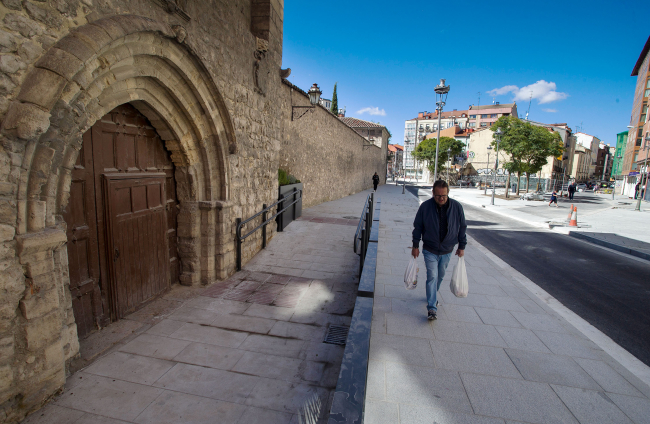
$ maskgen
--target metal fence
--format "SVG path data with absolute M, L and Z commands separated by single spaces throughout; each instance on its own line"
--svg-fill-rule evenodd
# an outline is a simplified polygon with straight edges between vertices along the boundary
M 373 219 L 374 203 L 374 193 L 370 193 L 367 198 L 363 208 L 354 238 L 354 252 L 360 256 L 360 262 L 359 275 L 361 275 L 365 259 L 367 249 L 370 238 L 370 233 Z

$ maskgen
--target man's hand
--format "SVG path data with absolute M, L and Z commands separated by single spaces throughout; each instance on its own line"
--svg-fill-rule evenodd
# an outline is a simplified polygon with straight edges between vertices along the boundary
M 464 250 L 458 249 L 457 248 L 456 254 L 457 256 L 462 257 L 464 256 Z
M 416 258 L 419 256 L 419 248 L 412 248 L 412 255 L 415 259 Z

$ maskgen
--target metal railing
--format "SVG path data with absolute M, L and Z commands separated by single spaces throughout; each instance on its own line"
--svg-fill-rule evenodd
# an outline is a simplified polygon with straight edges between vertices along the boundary
M 241 270 L 242 248 L 242 244 L 245 240 L 259 229 L 262 228 L 262 248 L 266 248 L 266 226 L 277 217 L 282 214 L 293 205 L 302 200 L 302 190 L 298 190 L 297 192 L 293 192 L 289 195 L 295 197 L 296 193 L 300 194 L 293 201 L 285 206 L 283 202 L 285 202 L 287 196 L 283 196 L 277 201 L 269 206 L 263 204 L 263 210 L 243 221 L 240 217 L 236 219 L 236 259 L 237 271 Z M 242 236 L 241 231 L 243 226 L 260 215 L 262 215 L 262 223 Z M 270 217 L 266 217 L 269 211 L 281 203 L 282 203 L 283 208 Z
M 367 249 L 370 237 L 370 233 L 373 221 L 374 201 L 374 193 L 370 193 L 367 198 L 363 208 L 354 238 L 354 252 L 360 256 L 360 262 L 359 275 L 361 275 L 365 259 Z

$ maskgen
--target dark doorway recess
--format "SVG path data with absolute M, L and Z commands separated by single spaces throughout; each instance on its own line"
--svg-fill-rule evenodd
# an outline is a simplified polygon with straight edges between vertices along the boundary
M 84 134 L 82 147 L 73 170 L 69 202 L 63 213 L 67 226 L 71 296 L 79 338 L 136 310 L 149 300 L 164 292 L 179 278 L 179 262 L 177 252 L 177 201 L 173 164 L 163 142 L 145 116 L 128 103 L 118 107 L 106 115 Z

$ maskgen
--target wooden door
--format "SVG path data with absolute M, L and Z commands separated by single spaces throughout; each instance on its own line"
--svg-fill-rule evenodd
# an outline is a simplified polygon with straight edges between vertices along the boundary
M 167 222 L 166 209 L 166 177 L 164 173 L 158 174 L 104 174 L 108 225 L 107 238 L 110 254 L 111 284 L 116 316 L 120 319 L 154 296 L 166 290 L 170 282 L 168 258 Z
M 92 152 L 91 135 L 88 131 L 83 137 L 83 144 L 73 169 L 69 204 L 63 212 L 63 216 L 67 224 L 67 229 L 70 288 L 74 313 L 79 337 L 83 337 L 91 331 L 100 326 L 106 321 L 101 296 L 96 212 L 95 205 L 95 191 Z
M 178 279 L 180 267 L 177 251 L 176 233 L 178 206 L 174 176 L 174 166 L 163 142 L 145 116 L 131 105 L 126 104 L 118 107 L 100 119 L 83 137 L 83 146 L 72 174 L 73 179 L 69 204 L 63 214 L 68 225 L 68 249 L 74 312 L 81 337 L 96 328 L 100 328 L 134 310 L 148 299 L 163 291 Z M 123 278 L 116 278 L 113 270 L 123 272 L 122 262 L 113 263 L 113 242 L 124 242 L 118 231 L 128 231 L 130 219 L 115 216 L 115 228 L 110 228 L 110 207 L 118 198 L 111 202 L 110 189 L 119 197 L 122 184 L 134 184 L 133 179 L 139 179 L 140 184 L 127 189 L 136 193 L 150 190 L 146 186 L 151 182 L 163 191 L 160 195 L 161 205 L 154 207 L 155 197 L 145 199 L 149 202 L 143 210 L 137 196 L 130 216 L 140 225 L 135 217 L 149 216 L 147 231 L 158 231 L 162 233 L 147 233 L 149 238 L 164 238 L 165 252 L 167 273 L 154 268 L 152 276 L 139 274 L 134 280 L 129 280 L 136 274 L 121 274 Z M 163 228 L 154 220 L 163 218 L 164 224 Z M 144 288 L 135 288 L 136 284 L 145 284 Z

